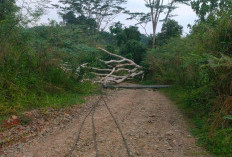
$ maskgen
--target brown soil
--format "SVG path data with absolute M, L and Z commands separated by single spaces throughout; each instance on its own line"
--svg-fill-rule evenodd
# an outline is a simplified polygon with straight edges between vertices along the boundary
M 144 89 L 140 90 L 122 90 L 108 91 L 108 98 L 107 102 L 119 124 L 125 137 L 132 156 L 151 157 L 183 157 L 196 156 L 203 157 L 208 156 L 202 149 L 196 146 L 194 138 L 190 134 L 187 126 L 182 116 L 176 107 L 171 103 L 169 99 L 159 92 Z M 19 144 L 16 146 L 5 148 L 5 155 L 1 156 L 18 157 L 63 157 L 69 153 L 75 142 L 81 122 L 90 109 L 92 103 L 98 99 L 95 96 L 83 107 L 79 117 L 77 117 L 63 126 L 53 130 L 49 133 L 45 133 L 23 144 Z M 102 101 L 101 101 L 96 109 L 94 118 L 96 130 L 96 137 L 98 145 L 99 155 L 101 157 L 128 157 L 126 149 L 121 136 L 113 120 Z M 85 157 L 92 157 L 96 156 L 93 137 L 91 115 L 86 120 L 82 131 L 80 140 L 72 156 Z

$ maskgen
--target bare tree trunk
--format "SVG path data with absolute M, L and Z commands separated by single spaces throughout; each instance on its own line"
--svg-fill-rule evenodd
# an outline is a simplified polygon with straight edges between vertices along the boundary
M 160 7 L 159 9 L 160 5 L 160 0 L 157 0 L 157 6 L 158 4 L 157 8 L 154 8 L 155 2 L 154 0 L 153 1 L 149 1 L 150 5 L 149 3 L 151 11 L 152 22 L 153 34 L 153 40 L 152 45 L 154 49 L 156 46 L 156 33 L 157 25 L 159 20 L 160 12 Z M 163 4 L 163 0 L 162 0 L 162 4 Z
M 151 22 L 153 23 L 153 42 L 152 45 L 154 49 L 156 46 L 156 34 L 157 22 L 155 21 Z
M 153 28 L 152 26 L 153 30 L 153 38 L 152 47 L 155 48 L 155 44 L 156 44 L 155 40 L 156 36 L 156 25 L 154 15 L 154 7 L 153 9 L 152 5 L 150 1 L 151 12 L 152 20 L 152 24 Z

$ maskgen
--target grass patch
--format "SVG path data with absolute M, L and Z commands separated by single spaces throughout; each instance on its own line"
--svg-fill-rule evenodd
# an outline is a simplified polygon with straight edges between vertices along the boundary
M 203 100 L 207 97 L 201 96 L 203 98 L 199 99 L 198 100 L 199 96 L 195 93 L 203 94 L 197 89 L 188 90 L 180 87 L 174 87 L 172 88 L 164 89 L 160 90 L 167 95 L 178 107 L 193 126 L 191 129 L 191 133 L 194 135 L 197 140 L 197 144 L 200 146 L 204 147 L 207 151 L 216 156 L 225 157 L 231 157 L 232 155 L 232 128 L 225 128 L 227 129 L 218 128 L 211 130 L 212 123 L 211 123 L 215 113 L 212 113 L 211 101 L 209 100 Z M 203 88 L 200 90 L 204 90 Z
M 99 89 L 97 86 L 87 82 L 86 83 L 78 84 L 78 89 L 80 90 L 74 91 L 66 91 L 50 93 L 43 93 L 45 94 L 39 96 L 34 93 L 33 92 L 27 95 L 19 97 L 21 98 L 16 100 L 18 101 L 9 102 L 11 101 L 4 101 L 6 102 L 0 104 L 0 123 L 1 125 L 2 121 L 8 119 L 10 116 L 15 115 L 19 116 L 24 112 L 29 111 L 35 109 L 41 109 L 52 108 L 50 107 L 57 109 L 68 107 L 73 105 L 80 104 L 85 102 L 85 97 L 91 94 L 96 93 L 97 93 Z

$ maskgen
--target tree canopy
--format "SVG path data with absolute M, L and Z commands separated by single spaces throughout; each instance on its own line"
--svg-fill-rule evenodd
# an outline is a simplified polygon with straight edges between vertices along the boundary
M 72 19 L 80 17 L 84 17 L 87 19 L 94 19 L 96 22 L 98 31 L 103 30 L 104 30 L 109 23 L 120 13 L 124 10 L 124 8 L 120 6 L 128 1 L 126 0 L 60 0 L 58 1 L 64 5 L 65 6 L 60 6 L 58 7 L 62 9 L 60 13 L 63 17 L 66 17 L 65 21 L 67 21 L 67 17 L 70 17 Z
M 157 34 L 157 39 L 156 37 L 157 43 L 157 45 L 162 45 L 167 44 L 168 40 L 174 37 L 180 37 L 182 34 L 183 30 L 183 26 L 179 25 L 177 21 L 170 19 L 168 19 L 167 22 L 164 23 L 162 27 L 161 32 Z
M 116 43 L 119 48 L 119 53 L 124 56 L 128 58 L 132 59 L 138 64 L 140 64 L 143 59 L 145 55 L 146 50 L 145 46 L 141 43 L 142 36 L 143 35 L 139 32 L 138 27 L 132 26 L 127 27 L 123 27 L 123 23 L 122 25 L 119 21 L 112 26 L 110 27 L 110 31 L 114 38 Z
M 116 22 L 118 23 L 115 23 L 115 25 L 111 26 L 110 29 L 111 34 L 115 37 L 116 42 L 118 46 L 120 46 L 124 44 L 128 41 L 133 40 L 140 41 L 141 37 L 141 33 L 139 32 L 138 27 L 132 26 L 127 27 L 123 28 L 123 26 L 120 22 Z
M 208 17 L 217 16 L 217 14 L 221 12 L 225 12 L 229 13 L 232 7 L 232 1 L 230 0 L 193 0 L 191 3 L 192 8 L 196 13 L 200 19 L 201 21 L 205 21 L 207 18 Z
M 1 0 L 0 3 L 0 21 L 2 21 L 8 19 L 8 20 L 12 18 L 13 15 L 14 17 L 16 10 L 17 12 L 18 8 L 15 4 L 15 0 Z

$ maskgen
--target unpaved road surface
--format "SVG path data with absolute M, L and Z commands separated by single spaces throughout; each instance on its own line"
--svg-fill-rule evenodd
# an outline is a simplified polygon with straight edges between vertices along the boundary
M 196 146 L 194 138 L 190 134 L 183 118 L 176 107 L 171 103 L 169 99 L 159 92 L 145 89 L 135 90 L 124 90 L 107 91 L 108 95 L 107 103 L 120 126 L 127 143 L 130 150 L 131 156 L 137 157 L 172 157 L 207 156 L 205 152 L 200 148 Z M 10 149 L 5 156 L 14 157 L 64 157 L 69 153 L 74 144 L 78 134 L 79 129 L 83 119 L 89 111 L 91 106 L 87 105 L 92 103 L 97 100 L 97 96 L 96 98 L 88 102 L 84 110 L 81 113 L 79 118 L 74 119 L 63 127 L 45 135 L 37 137 L 30 142 L 23 144 L 20 148 L 14 149 Z M 101 101 L 95 111 L 94 119 L 96 130 L 96 136 L 98 147 L 99 157 L 127 157 L 128 155 L 120 133 L 115 124 L 107 109 Z M 91 114 L 87 118 L 82 130 L 79 142 L 72 155 L 74 157 L 93 157 L 97 155 L 94 146 L 92 123 Z

